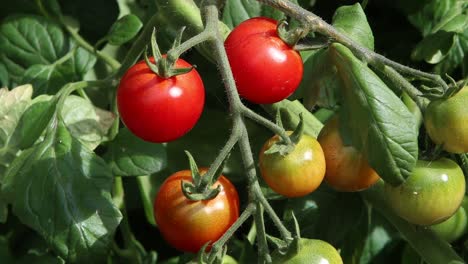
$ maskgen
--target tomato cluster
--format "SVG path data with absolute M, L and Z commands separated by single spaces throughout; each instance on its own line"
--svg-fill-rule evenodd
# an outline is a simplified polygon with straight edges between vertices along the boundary
M 204 85 L 198 72 L 194 69 L 187 73 L 173 76 L 168 78 L 164 78 L 158 75 L 151 70 L 145 61 L 141 61 L 134 65 L 125 73 L 120 82 L 117 92 L 117 103 L 120 117 L 123 122 L 132 133 L 144 140 L 158 143 L 171 141 L 181 137 L 194 127 L 201 115 L 203 109 L 205 97 Z M 188 68 L 192 66 L 182 59 L 178 59 L 175 63 L 174 68 Z M 154 62 L 154 58 L 150 58 L 150 61 Z

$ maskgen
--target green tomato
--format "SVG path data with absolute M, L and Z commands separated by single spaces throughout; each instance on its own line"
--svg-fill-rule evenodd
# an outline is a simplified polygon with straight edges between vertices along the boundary
M 457 240 L 466 233 L 467 229 L 467 215 L 465 207 L 461 206 L 456 212 L 455 214 L 443 222 L 437 224 L 430 227 L 437 235 L 445 240 L 450 243 Z M 464 197 L 462 204 L 468 204 L 468 201 L 466 197 Z
M 432 140 L 438 145 L 442 145 L 445 150 L 452 153 L 463 153 L 468 152 L 468 86 L 465 86 L 455 95 L 446 100 L 433 100 L 428 106 L 425 112 L 424 121 L 427 132 Z
M 326 242 L 321 240 L 312 239 L 308 239 L 302 238 L 299 243 L 300 250 L 296 253 L 287 253 L 286 255 L 282 255 L 276 250 L 272 255 L 273 264 L 281 264 L 285 263 L 292 264 L 321 264 L 325 263 L 330 264 L 343 264 L 343 260 L 338 252 L 333 246 Z
M 396 187 L 389 184 L 385 184 L 385 192 L 389 205 L 399 216 L 412 223 L 424 226 L 428 226 L 442 222 L 454 214 L 461 204 L 465 191 L 465 179 L 462 171 L 458 164 L 451 160 L 442 158 L 434 161 L 427 161 L 419 160 L 413 170 L 411 174 L 404 183 Z

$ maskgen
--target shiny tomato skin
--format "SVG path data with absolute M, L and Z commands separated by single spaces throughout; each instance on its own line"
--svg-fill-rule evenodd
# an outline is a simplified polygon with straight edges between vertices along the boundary
M 322 129 L 318 137 L 318 140 L 321 145 L 324 152 L 326 163 L 326 171 L 324 180 L 329 185 L 336 190 L 340 191 L 349 192 L 360 191 L 368 188 L 377 182 L 380 178 L 376 172 L 368 163 L 365 157 L 357 149 L 352 146 L 344 146 L 339 131 L 339 121 L 338 116 L 334 116 L 328 121 Z
M 278 153 L 268 154 L 263 153 L 281 139 L 276 135 L 266 141 L 261 150 L 259 157 L 260 174 L 270 188 L 276 192 L 286 197 L 299 197 L 307 195 L 317 189 L 323 180 L 325 173 L 325 158 L 321 147 L 317 140 L 310 136 L 303 134 L 300 140 L 296 145 L 292 152 L 284 156 Z M 288 134 L 293 133 L 288 130 Z
M 437 144 L 442 146 L 445 151 L 452 153 L 463 153 L 468 152 L 468 86 L 464 86 L 458 93 L 446 100 L 433 100 L 427 107 L 424 116 L 424 121 L 426 130 L 432 140 Z
M 270 104 L 283 100 L 293 93 L 301 82 L 303 73 L 303 66 L 302 59 L 299 53 L 286 44 L 277 34 L 277 22 L 273 19 L 262 17 L 255 17 L 241 23 L 230 33 L 225 42 L 225 46 L 232 71 L 240 96 L 254 103 L 261 104 Z
M 205 94 L 203 82 L 197 71 L 193 68 L 190 72 L 165 79 L 160 77 L 150 70 L 145 61 L 140 61 L 129 69 L 124 75 L 121 80 L 117 92 L 117 102 L 121 120 L 133 134 L 146 141 L 159 143 L 171 141 L 181 137 L 193 128 L 201 115 L 204 106 Z M 184 68 L 192 66 L 182 59 L 178 59 L 174 66 L 177 68 Z M 154 62 L 154 58 L 150 59 Z
M 411 223 L 423 226 L 428 226 L 440 223 L 452 216 L 460 206 L 465 193 L 465 179 L 462 171 L 458 164 L 451 160 L 446 158 L 442 158 L 437 160 L 431 161 L 418 160 L 410 176 L 400 185 L 395 187 L 385 183 L 385 194 L 389 205 L 399 216 Z
M 203 245 L 209 241 L 214 242 L 221 237 L 228 228 L 236 221 L 239 216 L 239 199 L 237 191 L 230 181 L 223 175 L 214 183 L 213 187 L 220 185 L 222 188 L 221 192 L 214 198 L 210 200 L 200 201 L 192 201 L 185 197 L 181 188 L 181 181 L 193 182 L 190 170 L 183 170 L 173 174 L 165 180 L 157 194 L 154 204 L 155 220 L 165 240 L 171 245 L 179 250 L 187 252 L 198 252 Z M 200 173 L 205 174 L 207 169 L 200 169 Z

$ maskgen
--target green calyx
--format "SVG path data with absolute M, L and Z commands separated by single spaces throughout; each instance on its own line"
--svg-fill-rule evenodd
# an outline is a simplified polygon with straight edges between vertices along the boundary
M 217 185 L 215 188 L 213 185 L 218 179 L 221 175 L 225 163 L 229 156 L 225 159 L 219 168 L 217 168 L 212 177 L 208 171 L 205 175 L 201 175 L 195 160 L 191 154 L 187 150 L 185 152 L 189 160 L 190 168 L 192 176 L 192 182 L 182 181 L 181 184 L 182 191 L 187 198 L 194 201 L 209 200 L 214 198 L 218 195 L 221 190 L 221 185 Z
M 148 55 L 148 48 L 146 48 L 144 55 L 145 62 L 152 71 L 159 76 L 163 78 L 169 78 L 178 75 L 187 73 L 191 71 L 194 67 L 182 68 L 175 68 L 174 66 L 176 61 L 178 60 L 179 56 L 174 56 L 173 53 L 168 53 L 167 56 L 163 56 L 160 51 L 159 47 L 156 40 L 156 29 L 153 29 L 151 40 L 151 45 L 152 55 L 154 58 L 154 63 L 149 60 Z M 181 42 L 183 33 L 186 27 L 182 27 L 177 37 L 174 41 L 171 50 L 173 50 L 179 46 Z
M 283 139 L 282 139 L 275 143 L 268 149 L 264 152 L 264 153 L 268 155 L 278 153 L 283 156 L 287 155 L 293 151 L 295 147 L 299 142 L 304 132 L 304 128 L 303 115 L 301 112 L 299 115 L 300 120 L 298 124 L 292 134 L 289 135 L 290 142 L 287 142 Z M 277 125 L 283 128 L 281 118 L 280 111 L 279 108 L 277 112 L 276 119 Z

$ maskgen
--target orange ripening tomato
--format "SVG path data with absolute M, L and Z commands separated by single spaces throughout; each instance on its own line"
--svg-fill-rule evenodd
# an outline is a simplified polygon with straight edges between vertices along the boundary
M 193 201 L 187 198 L 182 191 L 181 184 L 182 181 L 192 182 L 191 170 L 183 170 L 173 174 L 164 181 L 155 199 L 154 207 L 155 219 L 158 226 L 165 240 L 171 245 L 179 250 L 189 252 L 198 252 L 204 244 L 210 241 L 214 242 L 220 238 L 224 233 L 239 217 L 239 199 L 237 191 L 230 181 L 223 175 L 214 183 L 213 188 L 219 185 L 221 186 L 221 190 L 217 196 L 209 200 Z M 206 168 L 200 168 L 200 174 L 205 174 L 207 170 Z
M 338 191 L 345 191 L 347 192 L 360 191 L 368 188 L 379 180 L 379 175 L 369 166 L 368 162 L 362 154 L 357 149 L 352 146 L 344 146 L 339 131 L 339 122 L 337 114 L 328 121 L 319 134 L 318 139 L 321 145 L 325 155 L 327 169 L 325 176 L 325 182 Z

